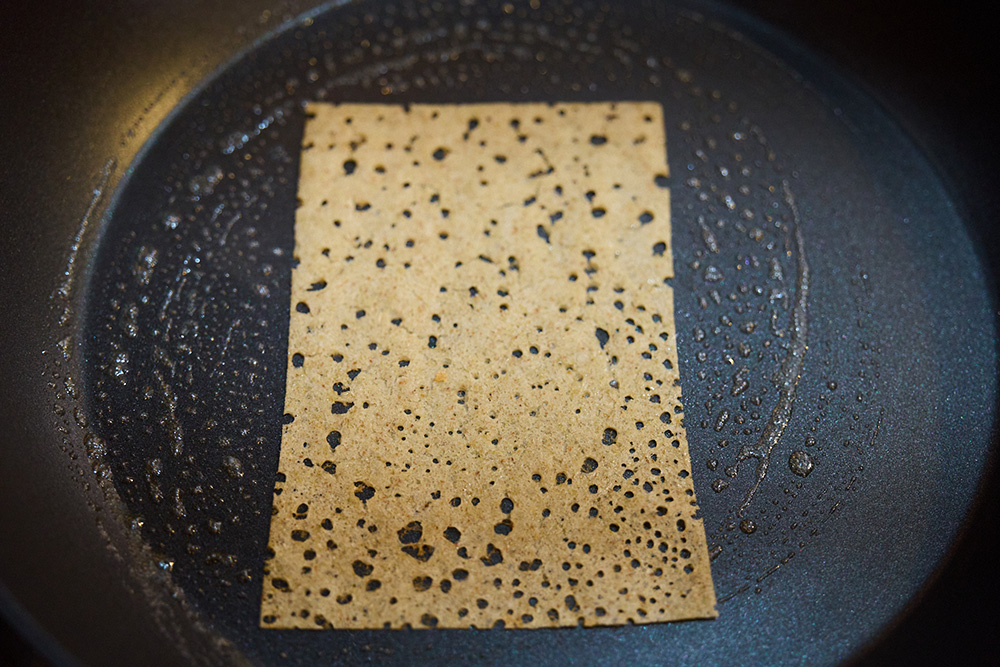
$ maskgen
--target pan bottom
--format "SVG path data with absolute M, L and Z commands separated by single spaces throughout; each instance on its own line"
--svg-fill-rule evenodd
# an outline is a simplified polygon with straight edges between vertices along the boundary
M 667 652 L 688 654 L 697 645 L 705 661 L 830 662 L 847 657 L 883 626 L 919 588 L 946 550 L 972 497 L 989 445 L 995 395 L 995 345 L 986 278 L 945 190 L 921 156 L 879 110 L 824 68 L 735 16 L 684 6 L 510 3 L 487 10 L 449 2 L 435 10 L 407 3 L 337 7 L 295 22 L 214 77 L 154 136 L 112 201 L 90 283 L 83 339 L 93 448 L 157 562 L 212 628 L 261 663 L 314 662 L 329 656 L 406 663 L 414 659 L 590 657 L 597 641 L 605 659 L 652 662 Z M 263 566 L 281 434 L 298 163 L 306 102 L 658 101 L 664 108 L 670 171 L 678 354 L 693 477 L 711 548 L 720 615 L 716 622 L 584 631 L 305 632 L 261 630 L 257 625 Z M 745 35 L 796 61 L 810 83 Z M 983 415 L 974 425 L 963 414 Z

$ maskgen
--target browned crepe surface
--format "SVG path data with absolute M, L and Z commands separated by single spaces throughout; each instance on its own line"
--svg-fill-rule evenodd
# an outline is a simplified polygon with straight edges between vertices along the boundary
M 284 426 L 261 613 L 264 628 L 490 627 L 501 621 L 508 627 L 624 624 L 715 617 L 715 600 L 703 527 L 697 513 L 681 411 L 671 287 L 670 210 L 662 109 L 651 102 L 610 104 L 354 105 L 312 104 L 305 130 L 296 223 Z

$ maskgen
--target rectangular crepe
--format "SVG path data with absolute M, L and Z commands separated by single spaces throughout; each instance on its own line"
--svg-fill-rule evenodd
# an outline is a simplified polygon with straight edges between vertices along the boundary
M 671 287 L 670 208 L 662 108 L 654 103 L 437 105 L 311 104 L 307 110 L 296 219 L 284 426 L 262 597 L 261 625 L 268 628 L 533 627 L 643 623 L 717 616 L 703 525 L 697 512 L 682 418 Z

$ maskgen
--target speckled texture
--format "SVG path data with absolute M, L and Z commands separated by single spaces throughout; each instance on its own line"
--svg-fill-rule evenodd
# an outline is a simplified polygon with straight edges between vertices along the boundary
M 299 185 L 285 420 L 261 612 L 264 627 L 334 628 L 604 625 L 715 617 L 715 600 L 703 527 L 697 513 L 683 426 L 674 332 L 667 169 L 662 109 L 653 103 L 596 104 L 382 105 L 310 105 Z

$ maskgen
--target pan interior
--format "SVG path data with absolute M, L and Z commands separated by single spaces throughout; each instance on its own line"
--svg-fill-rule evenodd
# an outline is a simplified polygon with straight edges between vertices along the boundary
M 987 450 L 995 400 L 995 341 L 983 269 L 943 187 L 921 156 L 875 107 L 823 68 L 734 16 L 718 16 L 806 72 L 811 88 L 764 48 L 686 8 L 660 4 L 512 3 L 486 8 L 453 2 L 434 7 L 404 2 L 333 7 L 266 40 L 207 84 L 155 135 L 114 198 L 90 280 L 84 337 L 88 407 L 117 490 L 162 567 L 213 627 L 259 661 L 310 663 L 330 654 L 355 659 L 374 654 L 393 661 L 475 655 L 590 656 L 595 633 L 609 659 L 645 659 L 702 646 L 706 659 L 754 659 L 777 663 L 794 654 L 815 662 L 843 658 L 879 628 L 915 593 L 948 547 L 972 496 Z M 670 172 L 678 354 L 693 477 L 710 547 L 721 618 L 710 623 L 549 632 L 459 631 L 436 636 L 418 631 L 263 631 L 257 626 L 262 574 L 281 435 L 298 163 L 306 101 L 393 103 L 651 101 L 663 104 Z M 769 642 L 756 641 L 760 624 L 774 628 Z

